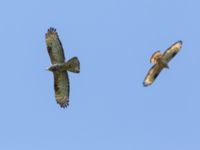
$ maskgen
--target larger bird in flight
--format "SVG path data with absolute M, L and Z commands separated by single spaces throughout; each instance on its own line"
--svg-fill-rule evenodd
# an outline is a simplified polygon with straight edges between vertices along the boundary
M 68 71 L 76 73 L 79 73 L 80 71 L 80 65 L 79 61 L 77 57 L 74 57 L 69 60 L 66 63 L 65 60 L 64 51 L 60 40 L 55 28 L 49 28 L 45 38 L 48 52 L 52 64 L 48 69 L 48 70 L 53 72 L 54 79 L 54 83 L 55 97 L 58 104 L 63 108 L 67 107 L 69 104 L 69 95 L 70 87 L 68 75 Z
M 160 51 L 156 51 L 152 56 L 151 55 L 150 62 L 154 64 L 149 71 L 144 80 L 143 84 L 144 86 L 148 86 L 152 84 L 156 78 L 162 70 L 164 68 L 169 68 L 168 66 L 168 62 L 179 52 L 182 46 L 182 41 L 178 41 L 171 46 L 162 54 L 161 55 Z

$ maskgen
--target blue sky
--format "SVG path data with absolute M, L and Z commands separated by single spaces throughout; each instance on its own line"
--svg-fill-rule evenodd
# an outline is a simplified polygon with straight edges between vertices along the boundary
M 1 65 L 0 134 L 0 149 L 5 150 L 45 150 L 65 149 L 74 150 L 159 150 L 186 150 L 191 149 L 200 150 L 200 124 L 199 117 L 200 111 L 199 107 L 200 103 L 199 87 L 200 81 L 198 77 L 200 76 L 199 65 L 200 48 L 199 44 L 200 38 L 200 22 L 199 18 L 200 10 L 200 2 L 196 0 L 185 1 L 179 0 L 170 0 L 166 1 L 156 0 L 142 0 L 138 1 L 128 0 L 56 0 L 41 0 L 28 1 L 22 0 L 14 1 L 8 0 L 1 2 L 0 11 L 1 24 L 0 25 L 1 57 L 0 61 Z M 67 109 L 61 109 L 55 102 L 53 86 L 53 75 L 44 69 L 50 65 L 50 60 L 46 48 L 44 36 L 47 30 L 51 26 L 57 29 L 65 50 L 66 59 L 76 56 L 81 60 L 81 74 L 69 74 L 71 84 L 70 105 Z M 144 78 L 151 65 L 149 61 L 151 54 L 160 48 L 162 52 L 177 40 L 183 40 L 183 47 L 180 53 L 169 63 L 170 69 L 162 72 L 152 86 L 145 88 L 142 84 Z

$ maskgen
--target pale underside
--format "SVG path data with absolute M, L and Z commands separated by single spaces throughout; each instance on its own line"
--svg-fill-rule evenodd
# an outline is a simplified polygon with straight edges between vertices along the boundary
M 150 62 L 154 64 L 149 71 L 146 76 L 143 83 L 144 86 L 148 86 L 152 84 L 162 70 L 163 68 L 167 68 L 168 67 L 168 63 L 180 50 L 182 46 L 182 41 L 179 41 L 175 43 L 171 46 L 162 54 L 161 55 L 160 51 L 156 51 L 152 56 L 150 59 Z

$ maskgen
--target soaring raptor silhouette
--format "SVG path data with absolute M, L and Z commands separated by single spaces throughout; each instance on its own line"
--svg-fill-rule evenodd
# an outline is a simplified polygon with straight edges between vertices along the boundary
M 55 97 L 58 104 L 63 108 L 67 107 L 69 104 L 69 95 L 70 87 L 68 75 L 68 71 L 76 73 L 79 73 L 80 71 L 80 65 L 79 61 L 77 57 L 74 57 L 69 60 L 66 63 L 65 60 L 64 51 L 60 40 L 55 28 L 49 28 L 45 38 L 48 52 L 52 64 L 48 69 L 48 70 L 53 72 L 54 79 L 54 83 Z
M 150 61 L 150 62 L 154 64 L 149 71 L 144 80 L 143 84 L 144 86 L 148 86 L 152 84 L 163 68 L 169 68 L 168 66 L 168 62 L 179 52 L 182 46 L 182 41 L 179 41 L 175 43 L 171 46 L 162 54 L 161 54 L 159 50 L 157 51 L 151 56 Z

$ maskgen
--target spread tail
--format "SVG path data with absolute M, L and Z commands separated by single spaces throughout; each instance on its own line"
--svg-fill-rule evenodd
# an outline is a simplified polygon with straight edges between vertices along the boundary
M 67 69 L 69 71 L 75 73 L 79 73 L 80 71 L 80 63 L 77 57 L 74 57 L 72 58 L 65 63 L 64 65 Z

